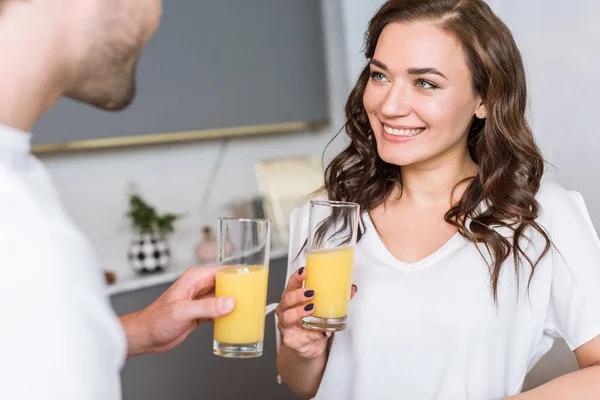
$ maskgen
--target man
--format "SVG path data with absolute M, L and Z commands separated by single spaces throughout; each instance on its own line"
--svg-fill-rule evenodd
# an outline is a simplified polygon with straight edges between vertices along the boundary
M 0 256 L 0 399 L 112 400 L 120 398 L 119 372 L 125 358 L 145 353 L 165 351 L 177 345 L 201 323 L 231 312 L 236 304 L 229 298 L 213 299 L 214 269 L 191 268 L 158 300 L 144 310 L 116 319 L 105 296 L 100 265 L 88 242 L 67 217 L 44 167 L 30 152 L 30 131 L 40 117 L 63 95 L 106 110 L 120 110 L 130 104 L 135 94 L 135 67 L 143 46 L 158 27 L 161 11 L 161 0 L 0 0 Z

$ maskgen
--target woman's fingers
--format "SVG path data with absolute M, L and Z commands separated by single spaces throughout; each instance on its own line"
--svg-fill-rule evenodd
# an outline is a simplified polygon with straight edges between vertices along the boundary
M 282 296 L 282 299 L 280 303 L 282 312 L 283 311 L 302 305 L 310 301 L 314 296 L 314 291 L 309 289 L 301 288 L 303 289 L 298 289 L 289 291 L 285 291 Z
M 296 324 L 300 322 L 303 317 L 310 315 L 314 312 L 314 303 L 308 303 L 308 304 L 289 309 L 281 313 L 278 317 L 280 323 L 284 329 L 291 327 Z

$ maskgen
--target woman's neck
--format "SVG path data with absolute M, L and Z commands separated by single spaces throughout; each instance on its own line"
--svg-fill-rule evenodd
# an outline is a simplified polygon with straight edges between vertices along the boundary
M 458 201 L 469 183 L 466 179 L 477 174 L 477 166 L 467 151 L 462 154 L 434 162 L 422 163 L 401 167 L 402 187 L 396 189 L 388 198 L 386 202 L 391 205 L 397 202 L 409 202 L 417 208 L 445 207 L 450 206 Z

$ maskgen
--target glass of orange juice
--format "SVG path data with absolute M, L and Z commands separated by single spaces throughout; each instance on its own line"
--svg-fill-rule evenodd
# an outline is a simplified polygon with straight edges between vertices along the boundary
M 355 246 L 356 246 L 360 208 L 357 203 L 330 201 L 320 201 L 312 200 L 310 204 L 307 247 L 308 253 L 306 264 L 306 278 L 303 287 L 314 290 L 314 313 L 302 319 L 302 325 L 308 329 L 320 331 L 340 331 L 345 329 L 351 290 Z
M 270 242 L 270 221 L 257 219 L 219 218 L 217 237 L 218 247 L 215 293 L 216 297 L 227 296 L 234 298 L 236 302 L 236 308 L 231 314 L 214 320 L 214 333 L 213 352 L 217 355 L 230 358 L 249 358 L 260 357 L 263 352 L 263 341 L 268 279 Z

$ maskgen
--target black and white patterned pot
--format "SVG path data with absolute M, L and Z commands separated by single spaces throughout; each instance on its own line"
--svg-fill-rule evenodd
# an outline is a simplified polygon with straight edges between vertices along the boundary
M 170 250 L 167 241 L 161 236 L 157 234 L 141 234 L 132 240 L 129 247 L 128 254 L 129 263 L 136 272 L 152 272 L 164 270 L 170 265 Z

